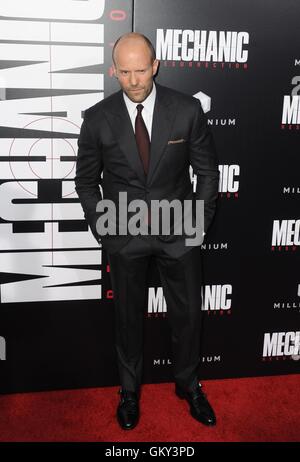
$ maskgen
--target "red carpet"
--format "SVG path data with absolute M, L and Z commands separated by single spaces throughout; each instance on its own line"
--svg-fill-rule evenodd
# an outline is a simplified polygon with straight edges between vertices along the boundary
M 203 382 L 204 390 L 215 410 L 218 421 L 216 427 L 208 428 L 195 421 L 189 416 L 187 403 L 175 397 L 173 384 L 144 385 L 141 400 L 141 417 L 139 425 L 133 431 L 123 431 L 119 428 L 115 418 L 115 411 L 118 400 L 117 387 L 18 394 L 0 396 L 0 442 L 58 442 L 62 441 L 69 442 L 131 442 L 135 441 L 158 442 L 291 442 L 300 442 L 300 375 L 278 376 L 241 379 L 213 380 Z

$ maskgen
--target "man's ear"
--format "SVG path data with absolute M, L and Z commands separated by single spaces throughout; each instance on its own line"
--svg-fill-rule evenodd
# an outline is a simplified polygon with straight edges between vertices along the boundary
M 112 65 L 114 77 L 118 79 L 117 72 L 117 70 L 114 64 Z
M 152 65 L 153 72 L 153 76 L 155 76 L 157 74 L 160 62 L 159 60 L 155 59 Z

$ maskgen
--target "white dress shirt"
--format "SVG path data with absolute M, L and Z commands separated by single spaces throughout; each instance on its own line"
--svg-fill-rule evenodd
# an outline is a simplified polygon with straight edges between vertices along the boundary
M 151 136 L 153 116 L 156 94 L 156 89 L 154 81 L 151 92 L 147 97 L 142 103 L 136 103 L 130 100 L 127 95 L 123 91 L 123 97 L 130 117 L 134 132 L 135 132 L 135 121 L 137 113 L 137 109 L 136 108 L 138 104 L 142 104 L 144 107 L 142 111 L 142 116 L 149 134 L 150 142 L 151 140 Z

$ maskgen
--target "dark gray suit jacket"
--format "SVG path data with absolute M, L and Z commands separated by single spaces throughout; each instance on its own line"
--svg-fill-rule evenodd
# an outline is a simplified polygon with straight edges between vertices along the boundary
M 145 176 L 137 148 L 133 129 L 121 90 L 104 99 L 86 110 L 78 139 L 78 152 L 75 181 L 76 188 L 86 219 L 97 242 L 102 243 L 103 248 L 112 253 L 118 251 L 130 239 L 132 235 L 99 236 L 95 225 L 100 213 L 96 211 L 96 205 L 102 198 L 110 199 L 118 206 L 119 192 L 126 191 L 128 200 L 141 199 L 149 204 L 152 199 L 160 200 L 165 199 L 170 200 L 203 199 L 205 206 L 205 217 L 204 228 L 206 232 L 213 218 L 218 192 L 218 183 L 219 175 L 217 157 L 212 135 L 200 103 L 196 98 L 156 84 L 157 91 L 153 117 L 151 140 L 150 165 L 147 177 Z M 157 238 L 172 244 L 175 253 L 182 253 L 184 245 L 183 236 L 170 235 L 162 236 Z M 190 164 L 197 177 L 197 189 L 194 195 L 189 173 Z M 103 198 L 99 188 L 100 183 L 103 191 Z

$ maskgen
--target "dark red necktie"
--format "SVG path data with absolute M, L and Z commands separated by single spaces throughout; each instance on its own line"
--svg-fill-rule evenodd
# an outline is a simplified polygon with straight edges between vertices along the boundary
M 145 175 L 147 176 L 149 168 L 150 150 L 150 141 L 148 131 L 147 129 L 141 113 L 144 107 L 142 104 L 137 104 L 137 115 L 135 121 L 135 134 L 137 146 L 139 153 L 144 169 Z M 151 222 L 150 209 L 148 209 L 148 213 L 145 219 L 145 221 L 149 226 Z
M 150 141 L 148 132 L 144 121 L 141 113 L 144 107 L 142 104 L 137 104 L 137 115 L 135 121 L 135 134 L 137 146 L 139 153 L 144 169 L 145 174 L 147 175 L 149 167 L 150 149 Z

